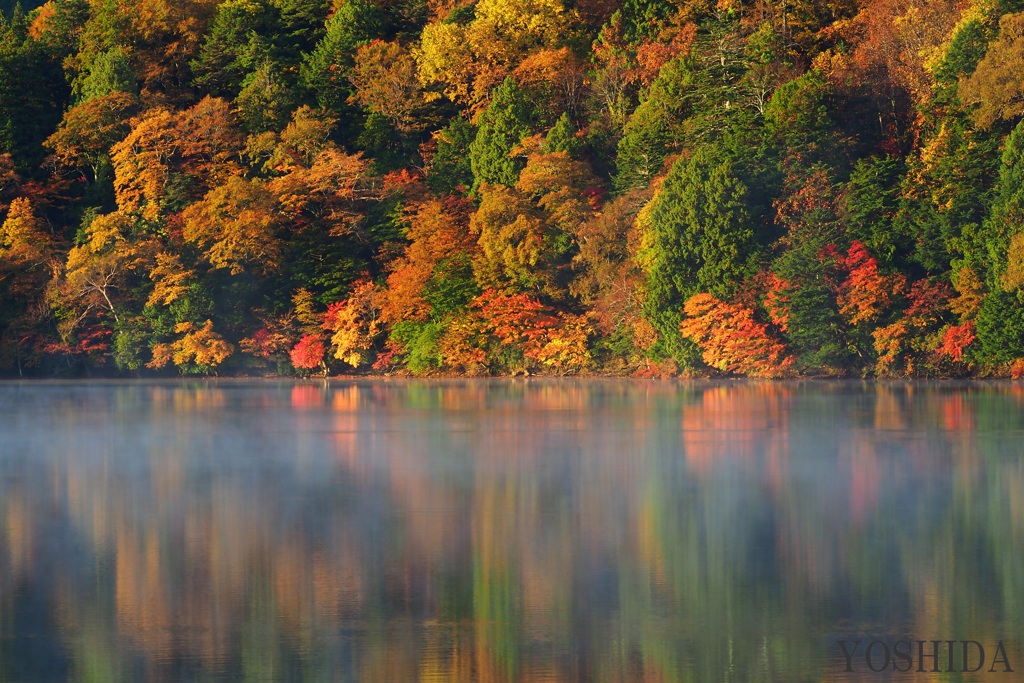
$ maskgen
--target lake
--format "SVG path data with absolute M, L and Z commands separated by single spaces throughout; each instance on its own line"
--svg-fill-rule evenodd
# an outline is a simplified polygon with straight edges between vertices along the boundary
M 1024 668 L 1024 390 L 1020 383 L 676 382 L 610 380 L 332 381 L 326 384 L 258 381 L 0 383 L 0 681 L 723 681 L 902 680 L 918 671 L 972 670 L 942 680 L 1008 680 Z

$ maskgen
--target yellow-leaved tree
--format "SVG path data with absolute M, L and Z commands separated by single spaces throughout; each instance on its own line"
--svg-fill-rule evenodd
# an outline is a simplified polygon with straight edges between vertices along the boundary
M 191 322 L 178 323 L 175 328 L 175 333 L 183 336 L 173 342 L 157 344 L 153 347 L 153 358 L 146 366 L 153 368 L 161 368 L 172 362 L 184 372 L 191 374 L 205 374 L 211 372 L 234 353 L 234 346 L 224 340 L 222 336 L 214 331 L 212 320 L 207 320 L 201 327 Z
M 491 89 L 500 82 L 530 53 L 547 48 L 558 48 L 569 38 L 569 28 L 576 19 L 576 11 L 567 9 L 561 0 L 481 0 L 476 4 L 474 20 L 466 25 L 436 22 L 425 27 L 417 54 L 420 80 L 425 85 L 440 85 L 446 96 L 456 102 L 477 109 L 486 104 Z
M 383 331 L 383 323 L 380 316 L 380 292 L 370 280 L 362 280 L 354 285 L 351 295 L 346 299 L 330 306 L 324 318 L 324 328 L 333 333 L 330 341 L 334 357 L 356 368 L 369 362 L 374 345 Z
M 282 244 L 275 234 L 278 227 L 274 196 L 261 181 L 250 181 L 238 176 L 232 176 L 222 185 L 211 190 L 202 200 L 190 206 L 183 212 L 184 224 L 183 237 L 203 249 L 205 257 L 213 267 L 227 269 L 234 276 L 250 268 L 262 273 L 278 270 Z

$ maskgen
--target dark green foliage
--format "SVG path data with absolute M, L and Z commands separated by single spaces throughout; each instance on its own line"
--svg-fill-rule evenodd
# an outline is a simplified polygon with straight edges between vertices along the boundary
M 1004 292 L 994 292 L 985 298 L 976 321 L 976 328 L 981 347 L 981 354 L 984 360 L 996 362 L 1008 362 L 1024 356 L 1024 305 L 1016 295 Z
M 572 156 L 579 150 L 580 144 L 578 139 L 575 134 L 575 129 L 569 119 L 568 115 L 563 113 L 548 132 L 541 149 L 546 153 L 559 152 L 567 152 Z
M 652 205 L 646 220 L 646 253 L 642 255 L 649 294 L 644 312 L 665 339 L 679 339 L 678 312 L 687 298 L 701 291 L 727 298 L 747 273 L 750 258 L 755 248 L 755 234 L 751 227 L 747 188 L 737 176 L 732 161 L 723 157 L 721 147 L 713 146 L 699 148 L 692 157 L 679 159 L 670 171 Z M 683 348 L 681 341 L 671 344 L 674 354 Z
M 901 159 L 886 156 L 861 159 L 855 166 L 846 187 L 845 198 L 847 220 L 847 230 L 850 238 L 860 240 L 885 266 L 904 264 L 914 245 L 908 237 L 897 232 L 894 225 L 894 219 L 899 209 L 899 194 L 906 166 Z
M 41 142 L 55 130 L 68 99 L 69 93 L 59 59 L 43 44 L 28 37 L 27 24 L 23 15 L 18 14 L 9 22 L 0 20 L 0 154 L 10 153 L 19 172 L 31 172 L 45 157 Z
M 642 38 L 656 36 L 661 22 L 670 16 L 675 6 L 670 0 L 624 0 L 621 4 L 621 13 L 627 38 L 634 42 Z
M 453 193 L 460 187 L 468 189 L 473 184 L 473 172 L 469 154 L 470 146 L 476 135 L 476 130 L 464 117 L 457 116 L 437 135 L 437 149 L 432 161 L 427 178 L 427 183 L 433 191 L 440 195 Z
M 250 134 L 282 130 L 288 122 L 296 101 L 281 71 L 272 62 L 266 61 L 243 80 L 242 88 L 236 100 L 240 122 L 244 130 Z
M 474 4 L 457 7 L 451 11 L 445 19 L 443 23 L 465 25 L 470 24 L 476 17 L 475 6 Z
M 982 21 L 974 19 L 965 23 L 955 32 L 943 59 L 935 71 L 936 80 L 945 84 L 955 84 L 960 77 L 968 76 L 972 73 L 985 53 L 988 43 L 988 32 Z
M 912 239 L 916 245 L 913 260 L 930 273 L 941 273 L 949 269 L 950 260 L 960 255 L 961 247 L 958 243 L 962 232 L 970 226 L 978 227 L 987 216 L 999 162 L 999 138 L 991 134 L 976 130 L 968 118 L 955 110 L 932 135 L 939 135 L 938 140 L 929 140 L 933 160 L 924 168 L 912 166 L 903 189 L 904 203 L 896 222 L 896 232 Z
M 373 165 L 374 172 L 379 175 L 414 165 L 417 159 L 418 147 L 417 141 L 395 128 L 385 116 L 372 112 L 366 119 L 364 126 L 355 143 L 374 160 Z
M 999 178 L 990 216 L 984 221 L 981 234 L 985 249 L 983 253 L 973 254 L 973 261 L 988 264 L 988 283 L 991 288 L 998 288 L 998 278 L 1006 270 L 1008 249 L 1012 236 L 1024 230 L 1024 121 L 1016 126 L 1005 142 L 999 167 Z
M 232 97 L 239 93 L 247 77 L 269 60 L 290 71 L 298 65 L 304 54 L 312 51 L 324 35 L 329 3 L 325 0 L 228 0 L 218 6 L 210 30 L 197 58 L 191 62 L 195 83 L 212 94 L 222 97 Z
M 480 289 L 473 276 L 471 259 L 465 253 L 438 263 L 424 288 L 423 297 L 431 306 L 431 317 L 438 321 L 447 315 L 463 308 L 473 299 L 480 294 Z
M 75 92 L 78 102 L 83 102 L 95 97 L 100 97 L 115 92 L 123 92 L 131 94 L 138 94 L 138 86 L 135 73 L 127 56 L 122 48 L 114 47 L 101 54 L 93 61 L 85 78 L 76 82 Z
M 812 70 L 800 77 L 782 85 L 775 91 L 766 107 L 764 116 L 766 129 L 774 138 L 787 155 L 799 157 L 803 164 L 826 163 L 835 167 L 841 163 L 841 148 L 835 134 L 833 122 L 829 112 L 830 86 L 820 73 Z
M 347 100 L 354 92 L 345 75 L 352 66 L 356 47 L 383 36 L 386 28 L 385 17 L 377 6 L 365 0 L 346 0 L 326 23 L 324 35 L 312 51 L 303 56 L 299 74 L 301 83 L 321 107 L 340 113 L 348 110 Z
M 260 1 L 252 2 L 236 0 L 228 0 L 218 6 L 211 28 L 197 58 L 191 64 L 196 84 L 215 96 L 230 97 L 237 95 L 246 76 L 260 66 L 262 62 L 270 57 L 269 37 L 279 29 L 279 18 L 276 9 L 268 3 Z
M 517 182 L 519 173 L 525 165 L 524 161 L 511 155 L 513 151 L 530 131 L 533 115 L 531 106 L 510 76 L 494 90 L 489 107 L 480 117 L 477 133 L 469 149 L 470 162 L 473 174 L 473 192 L 477 190 L 482 182 L 512 186 Z
M 281 54 L 279 58 L 290 64 L 297 64 L 301 55 L 313 50 L 325 33 L 325 22 L 331 3 L 327 0 L 273 0 L 279 14 L 280 33 L 272 37 Z
M 681 141 L 679 133 L 682 121 L 689 112 L 687 105 L 690 93 L 689 88 L 693 80 L 692 70 L 685 59 L 677 58 L 665 66 L 625 126 L 622 137 L 618 144 L 616 163 L 615 190 L 621 193 L 633 188 L 645 186 L 661 169 L 665 159 Z
M 828 369 L 838 372 L 852 361 L 852 352 L 844 322 L 838 312 L 833 291 L 827 278 L 827 272 L 832 265 L 822 254 L 825 240 L 808 239 L 799 241 L 774 262 L 773 270 L 791 285 L 784 293 L 788 300 L 789 315 L 787 336 L 802 366 L 809 371 Z

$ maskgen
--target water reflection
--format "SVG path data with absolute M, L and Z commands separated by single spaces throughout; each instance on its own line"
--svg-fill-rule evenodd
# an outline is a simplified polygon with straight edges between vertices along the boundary
M 564 381 L 524 382 L 7 384 L 0 389 L 0 680 L 153 681 L 185 679 L 360 681 L 692 681 L 847 680 L 836 638 L 1004 640 L 1013 668 L 1024 668 L 1021 649 L 1024 603 L 1024 461 L 1020 457 L 1024 393 L 1008 384 L 688 383 Z

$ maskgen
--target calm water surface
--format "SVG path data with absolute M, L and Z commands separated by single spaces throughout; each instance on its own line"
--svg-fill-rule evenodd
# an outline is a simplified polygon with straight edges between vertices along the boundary
M 1024 387 L 1009 384 L 665 383 L 632 381 L 332 382 L 328 385 L 257 382 L 0 384 L 0 681 L 797 681 L 906 680 L 914 674 L 870 673 L 884 663 L 881 646 L 867 663 L 862 650 L 871 640 L 977 640 L 988 661 L 977 677 L 917 675 L 917 680 L 974 680 L 988 671 L 998 640 L 1016 672 L 1024 669 Z M 862 640 L 849 674 L 837 640 Z

